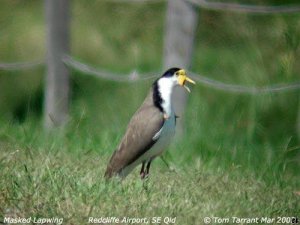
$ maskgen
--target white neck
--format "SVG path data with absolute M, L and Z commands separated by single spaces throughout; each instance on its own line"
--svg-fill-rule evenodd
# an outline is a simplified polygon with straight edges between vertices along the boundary
M 162 107 L 165 113 L 169 116 L 171 115 L 173 110 L 171 100 L 172 93 L 174 85 L 174 83 L 171 79 L 167 78 L 160 78 L 158 81 L 158 88 L 161 95 L 162 101 L 163 99 L 162 106 Z

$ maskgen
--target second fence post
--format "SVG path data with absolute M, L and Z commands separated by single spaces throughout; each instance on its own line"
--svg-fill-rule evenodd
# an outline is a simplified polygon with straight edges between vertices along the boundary
M 186 69 L 190 67 L 192 56 L 193 50 L 193 46 L 194 38 L 196 30 L 198 17 L 197 9 L 191 4 L 184 0 L 169 0 L 168 3 L 167 15 L 165 29 L 164 52 L 164 68 L 166 69 L 172 67 L 180 67 Z M 182 121 L 184 109 L 186 105 L 186 93 L 184 89 L 176 88 L 173 97 L 178 101 L 174 101 L 174 107 L 176 112 L 179 117 L 179 131 L 182 130 Z
M 46 70 L 47 72 L 45 82 L 45 94 L 44 117 L 45 126 L 48 130 L 53 127 L 62 125 L 66 122 L 68 115 L 69 93 L 69 72 L 62 60 L 63 55 L 68 53 L 70 44 L 69 43 L 69 0 L 45 0 L 46 28 L 47 32 L 46 43 L 47 51 Z

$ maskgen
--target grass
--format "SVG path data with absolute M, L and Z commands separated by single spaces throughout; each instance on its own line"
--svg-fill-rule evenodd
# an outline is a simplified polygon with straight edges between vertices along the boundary
M 176 217 L 176 224 L 201 224 L 204 217 L 228 217 L 232 216 L 241 217 L 263 217 L 296 216 L 299 211 L 299 198 L 294 193 L 294 189 L 288 185 L 283 187 L 276 185 L 269 186 L 251 176 L 241 176 L 238 168 L 234 168 L 229 172 L 210 172 L 205 170 L 198 165 L 176 173 L 169 171 L 164 167 L 153 166 L 152 174 L 150 180 L 146 182 L 147 189 L 144 188 L 136 172 L 122 183 L 114 182 L 106 184 L 103 178 L 104 162 L 108 159 L 98 154 L 87 154 L 71 157 L 62 153 L 50 154 L 40 154 L 32 160 L 24 149 L 6 155 L 1 161 L 1 168 L 5 175 L 1 178 L 1 212 L 2 216 L 14 215 L 20 217 L 64 217 L 64 224 L 86 224 L 89 217 L 105 217 L 114 216 L 122 218 L 123 216 L 140 218 L 165 217 Z
M 299 216 L 299 181 L 297 177 L 289 177 L 281 173 L 276 172 L 277 176 L 267 178 L 256 174 L 249 167 L 245 171 L 245 165 L 218 165 L 208 158 L 194 155 L 187 165 L 175 154 L 178 149 L 187 151 L 191 141 L 189 137 L 181 141 L 176 147 L 172 146 L 170 150 L 172 158 L 167 155 L 168 161 L 171 165 L 170 169 L 160 159 L 156 159 L 153 164 L 150 178 L 144 183 L 140 180 L 138 168 L 122 182 L 115 180 L 106 183 L 103 176 L 110 152 L 118 142 L 104 133 L 97 138 L 86 135 L 80 136 L 78 132 L 73 126 L 51 133 L 38 132 L 42 128 L 33 123 L 28 122 L 18 127 L 9 125 L 2 128 L 0 135 L 0 169 L 1 173 L 0 188 L 0 221 L 6 217 L 21 218 L 63 218 L 63 224 L 87 224 L 90 217 L 97 218 L 111 217 L 146 218 L 150 221 L 156 217 L 164 217 L 176 218 L 176 224 L 202 224 L 205 217 L 230 218 L 234 216 L 241 218 L 264 217 L 275 218 L 281 216 Z M 214 159 L 221 157 L 215 154 Z M 266 175 L 273 175 L 268 171 Z M 261 167 L 267 168 L 267 165 Z

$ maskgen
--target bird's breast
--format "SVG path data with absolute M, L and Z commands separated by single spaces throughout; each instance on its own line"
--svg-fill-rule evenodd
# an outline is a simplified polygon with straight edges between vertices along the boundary
M 168 146 L 170 143 L 175 133 L 176 122 L 175 115 L 173 114 L 166 120 L 165 121 L 163 127 L 160 129 L 162 129 L 159 137 L 157 141 L 152 148 L 149 153 L 151 152 L 151 156 L 154 157 L 161 154 Z

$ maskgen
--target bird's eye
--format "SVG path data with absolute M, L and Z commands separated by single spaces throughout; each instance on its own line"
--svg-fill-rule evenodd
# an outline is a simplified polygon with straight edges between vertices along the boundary
M 179 73 L 177 72 L 174 74 L 177 76 L 179 76 Z

